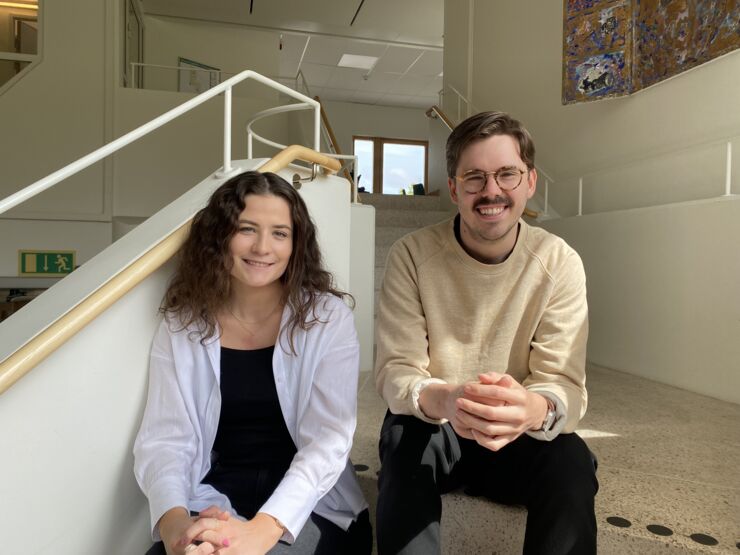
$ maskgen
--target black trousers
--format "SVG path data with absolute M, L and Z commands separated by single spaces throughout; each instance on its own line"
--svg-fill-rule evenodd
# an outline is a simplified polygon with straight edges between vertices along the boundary
M 523 553 L 528 554 L 596 554 L 596 523 L 594 509 L 594 498 L 598 489 L 595 458 L 577 434 L 562 434 L 550 442 L 535 440 L 525 434 L 495 453 L 457 435 L 450 424 L 440 426 L 426 423 L 413 416 L 392 414 L 388 411 L 383 424 L 379 445 L 381 465 L 376 525 L 378 554 L 431 555 L 440 553 L 441 494 L 465 485 L 466 492 L 484 496 L 499 503 L 523 505 L 528 511 Z

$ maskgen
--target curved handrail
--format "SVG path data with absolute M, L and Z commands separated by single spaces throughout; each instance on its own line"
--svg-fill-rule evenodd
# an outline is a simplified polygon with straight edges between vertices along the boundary
M 102 286 L 0 363 L 0 395 L 79 331 L 123 296 L 164 264 L 178 251 L 186 237 L 192 218 L 164 238 L 117 274 Z M 318 164 L 330 172 L 336 173 L 341 166 L 338 161 L 299 145 L 292 145 L 282 151 L 257 169 L 262 172 L 276 172 L 286 167 L 295 160 L 300 159 L 307 162 Z
M 275 107 L 263 110 L 255 114 L 246 125 L 247 137 L 247 159 L 253 158 L 253 143 L 254 139 L 261 143 L 275 148 L 282 149 L 288 148 L 287 146 L 265 138 L 255 132 L 252 128 L 253 124 L 266 117 L 281 113 L 305 109 L 306 103 L 299 103 Z M 323 153 L 329 158 L 340 160 L 351 160 L 354 168 L 357 166 L 357 156 L 353 155 L 345 155 L 334 153 Z M 359 203 L 359 197 L 357 189 L 357 185 L 345 169 L 345 175 L 351 187 L 353 203 Z M 319 113 L 323 120 L 324 112 L 319 100 L 317 96 L 315 101 L 319 103 L 320 108 Z
M 425 112 L 426 117 L 434 119 L 439 118 L 445 125 L 451 132 L 455 126 L 448 117 L 437 105 L 434 105 Z

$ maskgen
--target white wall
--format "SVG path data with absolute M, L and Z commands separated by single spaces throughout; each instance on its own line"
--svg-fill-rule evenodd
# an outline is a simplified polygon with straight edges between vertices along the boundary
M 4 198 L 19 189 L 41 178 L 102 145 L 105 134 L 105 107 L 104 66 L 108 53 L 105 40 L 106 18 L 111 9 L 112 1 L 92 2 L 84 0 L 70 0 L 63 2 L 44 2 L 42 6 L 44 47 L 41 61 L 0 96 L 0 118 L 2 129 L 0 136 L 0 166 L 2 173 L 0 184 L 0 198 Z M 105 219 L 106 213 L 102 164 L 99 163 L 64 183 L 62 187 L 45 193 L 13 210 L 14 215 L 33 213 L 45 215 L 62 213 L 85 219 Z
M 149 216 L 176 198 L 223 165 L 223 97 L 219 96 L 115 154 L 114 169 L 113 206 L 114 216 Z M 117 132 L 121 135 L 178 105 L 192 96 L 185 93 L 127 89 L 119 89 L 115 115 Z M 256 112 L 276 105 L 277 99 L 272 103 L 265 100 L 234 97 L 232 108 L 232 159 L 246 159 L 246 122 Z M 257 122 L 254 129 L 267 138 L 278 141 L 286 141 L 288 120 L 286 115 L 276 115 Z M 271 157 L 277 150 L 255 142 L 254 157 Z
M 18 249 L 29 250 L 76 251 L 76 264 L 81 265 L 110 244 L 112 235 L 111 224 L 107 222 L 77 222 L 61 221 L 0 219 L 0 276 L 18 276 Z
M 147 15 L 144 19 L 145 29 L 145 63 L 178 67 L 178 58 L 183 57 L 228 72 L 235 73 L 243 70 L 250 69 L 268 77 L 275 78 L 279 67 L 279 33 L 248 28 L 243 26 Z M 146 87 L 151 89 L 177 91 L 177 71 L 153 68 L 146 68 L 144 78 Z M 261 86 L 248 83 L 234 89 L 235 96 L 247 96 L 261 98 L 276 99 L 276 94 Z
M 740 198 L 686 203 L 547 221 L 542 226 L 562 237 L 580 253 L 586 269 L 590 320 L 589 359 L 599 365 L 624 371 L 731 402 L 740 403 L 740 314 L 738 238 L 740 234 Z

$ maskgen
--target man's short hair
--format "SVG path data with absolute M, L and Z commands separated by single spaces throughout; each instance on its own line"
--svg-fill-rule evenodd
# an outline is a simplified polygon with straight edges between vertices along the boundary
M 468 118 L 457 125 L 449 136 L 446 145 L 446 160 L 448 177 L 453 178 L 456 174 L 459 159 L 463 151 L 470 143 L 496 135 L 509 135 L 518 142 L 520 157 L 529 169 L 533 169 L 535 164 L 535 147 L 531 136 L 518 120 L 514 119 L 505 112 L 489 111 L 479 113 Z

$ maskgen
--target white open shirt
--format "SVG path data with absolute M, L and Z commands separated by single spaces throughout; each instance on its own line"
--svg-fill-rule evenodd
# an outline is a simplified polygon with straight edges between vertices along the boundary
M 284 419 L 298 452 L 279 485 L 260 510 L 279 520 L 287 528 L 282 540 L 292 543 L 313 511 L 346 530 L 359 513 L 367 507 L 349 459 L 356 422 L 357 387 L 359 364 L 359 347 L 352 313 L 343 301 L 332 295 L 323 295 L 317 303 L 316 315 L 323 323 L 317 323 L 307 331 L 297 328 L 294 339 L 297 356 L 291 355 L 284 329 L 292 311 L 286 306 L 283 312 L 278 343 L 275 347 L 272 362 L 278 397 Z M 134 447 L 136 479 L 149 501 L 153 540 L 161 539 L 156 524 L 167 510 L 181 505 L 191 511 L 200 511 L 212 505 L 236 514 L 226 496 L 201 481 L 210 470 L 212 449 L 217 431 L 221 406 L 220 377 L 220 342 L 217 334 L 202 345 L 198 337 L 188 338 L 190 330 L 172 331 L 182 327 L 164 318 L 155 336 L 151 353 L 148 397 L 143 419 Z

